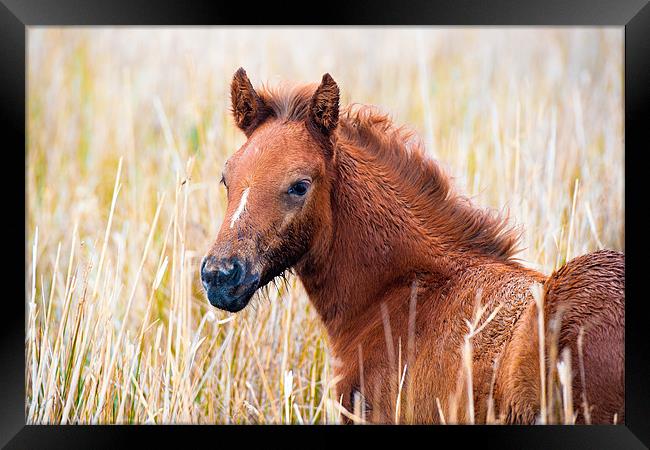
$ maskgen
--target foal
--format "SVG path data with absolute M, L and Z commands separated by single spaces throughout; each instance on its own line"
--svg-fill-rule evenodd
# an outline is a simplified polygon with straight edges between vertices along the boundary
M 541 386 L 538 329 L 539 313 L 530 287 L 538 283 L 543 286 L 545 332 L 545 373 L 549 374 L 551 343 L 570 350 L 573 373 L 572 397 L 580 421 L 611 423 L 616 413 L 624 421 L 624 255 L 618 252 L 600 251 L 576 258 L 549 277 L 523 267 L 512 259 L 518 237 L 501 218 L 474 206 L 453 191 L 449 178 L 425 154 L 412 135 L 369 107 L 339 111 L 339 88 L 328 73 L 319 85 L 255 91 L 242 68 L 235 73 L 230 90 L 235 122 L 249 139 L 225 164 L 222 181 L 227 190 L 228 208 L 217 238 L 201 264 L 201 276 L 210 304 L 233 313 L 244 308 L 256 291 L 290 268 L 298 275 L 328 332 L 338 383 L 337 392 L 347 410 L 360 410 L 372 422 L 441 423 L 445 411 L 454 411 L 448 422 L 484 422 L 491 417 L 504 423 L 534 423 L 539 416 Z M 471 338 L 471 379 L 466 374 L 463 347 L 477 309 L 482 312 Z M 561 321 L 558 329 L 549 326 L 553 318 Z

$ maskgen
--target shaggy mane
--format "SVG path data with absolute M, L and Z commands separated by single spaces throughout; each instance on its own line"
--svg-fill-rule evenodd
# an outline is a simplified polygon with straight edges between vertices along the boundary
M 435 161 L 427 156 L 423 144 L 414 131 L 402 126 L 395 126 L 390 117 L 372 106 L 353 104 L 341 110 L 337 139 L 344 140 L 373 156 L 377 162 L 392 172 L 397 183 L 397 190 L 410 196 L 408 203 L 429 230 L 440 236 L 449 236 L 451 246 L 494 256 L 500 259 L 509 260 L 519 251 L 520 231 L 509 226 L 507 215 L 503 216 L 492 210 L 477 207 L 467 198 L 455 192 L 450 178 Z M 285 121 L 305 121 L 308 114 L 310 100 L 318 84 L 295 86 L 283 84 L 275 88 L 262 87 L 259 94 L 271 111 L 272 116 Z

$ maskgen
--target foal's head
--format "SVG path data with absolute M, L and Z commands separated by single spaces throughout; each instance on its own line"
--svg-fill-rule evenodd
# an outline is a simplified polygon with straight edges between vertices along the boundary
M 229 158 L 223 169 L 222 183 L 227 191 L 228 205 L 224 219 L 215 242 L 201 263 L 201 278 L 211 305 L 233 312 L 243 309 L 257 290 L 299 262 L 309 250 L 312 243 L 330 224 L 330 178 L 333 150 L 333 134 L 338 124 L 339 106 L 339 89 L 329 74 L 325 74 L 317 88 L 307 86 L 292 92 L 271 94 L 265 91 L 257 93 L 252 86 L 244 70 L 240 68 L 235 74 L 231 86 L 232 109 L 236 124 L 247 136 L 247 142 Z

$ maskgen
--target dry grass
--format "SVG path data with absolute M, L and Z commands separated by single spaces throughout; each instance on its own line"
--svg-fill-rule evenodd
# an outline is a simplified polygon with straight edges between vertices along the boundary
M 329 71 L 341 86 L 343 100 L 376 104 L 421 132 L 431 152 L 455 176 L 458 187 L 484 206 L 508 207 L 513 221 L 525 226 L 523 259 L 547 273 L 571 257 L 603 247 L 624 250 L 622 70 L 622 29 L 614 29 L 350 29 L 123 29 L 29 29 L 26 286 L 26 409 L 27 423 L 337 423 L 326 334 L 296 278 L 235 316 L 210 308 L 201 289 L 196 268 L 221 223 L 226 198 L 218 182 L 223 162 L 244 140 L 229 116 L 229 80 L 238 66 L 245 66 L 254 83 L 290 80 L 314 82 Z M 560 363 L 559 380 L 559 420 L 570 422 L 574 406 L 567 403 L 566 365 Z M 471 362 L 471 338 L 486 318 L 469 318 L 465 357 Z M 466 398 L 467 384 L 461 385 L 461 399 Z M 471 363 L 465 369 L 471 381 Z

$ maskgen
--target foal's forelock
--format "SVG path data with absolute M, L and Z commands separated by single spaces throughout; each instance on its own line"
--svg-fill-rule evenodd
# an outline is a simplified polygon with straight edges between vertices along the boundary
M 309 112 L 309 103 L 319 84 L 293 85 L 283 84 L 274 88 L 264 87 L 260 90 L 259 95 L 272 110 L 272 115 L 276 118 L 283 121 L 292 121 L 301 122 L 306 120 Z

